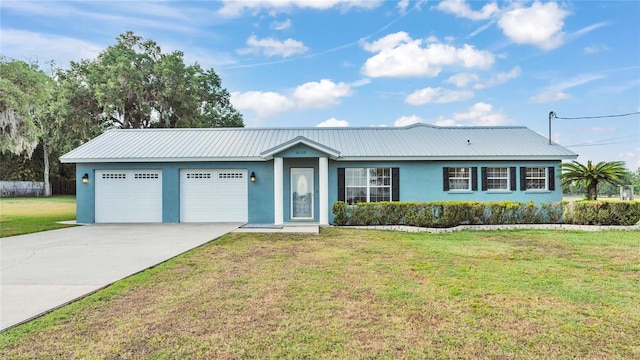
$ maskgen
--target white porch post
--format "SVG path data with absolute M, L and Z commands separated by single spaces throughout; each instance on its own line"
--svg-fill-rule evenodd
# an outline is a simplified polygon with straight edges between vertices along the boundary
M 319 219 L 319 225 L 328 225 L 328 214 L 329 210 L 328 197 L 328 190 L 329 186 L 328 181 L 328 157 L 319 157 Z
M 283 159 L 280 157 L 273 157 L 274 163 L 274 221 L 275 225 L 283 225 Z

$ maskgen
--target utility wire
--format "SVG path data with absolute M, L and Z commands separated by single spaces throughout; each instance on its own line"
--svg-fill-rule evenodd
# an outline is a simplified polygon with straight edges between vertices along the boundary
M 635 112 L 623 114 L 608 115 L 596 116 L 576 117 L 561 117 L 557 116 L 554 112 L 553 116 L 554 118 L 559 119 L 573 120 L 580 119 L 587 119 L 606 118 L 621 117 L 635 115 L 640 114 L 640 110 L 639 112 Z
M 604 139 L 598 140 L 594 142 L 587 142 L 579 143 L 571 145 L 567 145 L 567 147 L 572 146 L 570 147 L 583 146 L 591 146 L 595 144 L 608 143 L 615 140 L 619 140 L 626 139 L 628 140 L 632 138 L 635 139 L 639 136 L 637 135 L 629 135 L 625 136 L 619 137 Z

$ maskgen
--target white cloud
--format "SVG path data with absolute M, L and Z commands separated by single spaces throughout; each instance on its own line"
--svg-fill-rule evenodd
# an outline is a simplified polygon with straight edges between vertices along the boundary
M 20 30 L 2 28 L 2 52 L 4 55 L 11 54 L 10 56 L 15 59 L 29 62 L 36 61 L 43 65 L 49 61 L 54 60 L 56 65 L 66 67 L 70 61 L 78 61 L 82 59 L 95 59 L 104 48 L 103 46 L 74 38 L 40 33 Z M 38 54 L 46 54 L 47 58 L 38 58 Z
M 479 78 L 478 75 L 471 73 L 458 73 L 449 77 L 445 82 L 453 84 L 457 86 L 458 87 L 465 87 L 471 83 L 476 82 L 480 79 Z
M 125 8 L 118 2 L 100 2 L 100 6 L 87 6 L 76 1 L 41 1 L 37 2 L 21 1 L 3 1 L 2 10 L 8 9 L 18 12 L 29 14 L 60 18 L 59 22 L 81 21 L 80 19 L 96 22 L 108 23 L 112 28 L 127 29 L 133 26 L 137 28 L 144 27 L 154 29 L 161 29 L 165 31 L 186 32 L 196 31 L 197 24 L 208 23 L 213 13 L 205 8 L 175 7 L 165 4 L 157 4 L 150 2 L 129 2 Z
M 371 77 L 403 77 L 422 76 L 435 77 L 441 72 L 444 66 L 461 66 L 467 68 L 476 68 L 487 69 L 494 63 L 494 55 L 487 51 L 475 49 L 472 45 L 464 44 L 460 49 L 448 44 L 434 43 L 427 43 L 421 39 L 413 40 L 405 32 L 398 32 L 384 37 L 371 43 L 363 44 L 364 49 L 370 52 L 377 52 L 377 54 L 367 59 L 362 68 L 362 74 Z
M 330 80 L 326 79 L 321 79 L 320 82 L 308 82 L 297 87 L 292 95 L 296 100 L 298 106 L 304 108 L 311 108 L 324 107 L 340 103 L 340 98 L 350 96 L 352 92 L 350 85 L 342 82 L 337 84 Z
M 305 53 L 308 49 L 302 42 L 290 38 L 283 41 L 271 38 L 258 39 L 255 35 L 251 35 L 246 42 L 249 48 L 244 48 L 237 51 L 240 54 L 249 54 L 251 53 L 256 54 L 263 53 L 268 57 L 279 55 L 277 56 L 287 57 L 292 55 Z
M 499 8 L 495 2 L 485 4 L 480 11 L 473 11 L 467 2 L 463 0 L 444 0 L 439 3 L 436 8 L 446 13 L 457 15 L 455 16 L 475 20 L 484 20 L 490 18 L 494 14 L 498 12 Z
M 331 118 L 329 119 L 324 121 L 316 125 L 318 127 L 347 127 L 349 126 L 349 122 L 345 120 L 339 120 L 335 118 Z
M 447 103 L 468 100 L 474 96 L 474 92 L 465 90 L 461 91 L 450 90 L 439 88 L 434 88 L 428 87 L 417 91 L 416 91 L 406 97 L 405 102 L 411 105 L 422 105 L 428 103 Z
M 616 132 L 617 129 L 613 127 L 592 127 L 590 128 L 586 128 L 581 131 L 581 132 L 588 133 L 599 134 Z
M 605 45 L 599 44 L 595 44 L 597 45 L 588 46 L 584 48 L 584 53 L 587 54 L 595 54 L 600 52 L 609 50 L 609 48 Z
M 292 23 L 290 18 L 286 20 L 281 22 L 275 21 L 271 24 L 271 27 L 276 30 L 283 30 L 288 29 L 290 28 Z
M 582 36 L 599 28 L 606 26 L 610 25 L 609 24 L 608 22 L 601 22 L 586 26 L 572 33 L 571 33 L 566 37 L 567 41 L 575 40 L 576 39 Z
M 250 91 L 248 92 L 232 92 L 230 98 L 231 102 L 236 109 L 243 110 L 253 110 L 256 114 L 258 118 L 266 117 L 289 110 L 294 107 L 295 104 L 290 99 L 283 95 L 275 92 Z
M 493 77 L 489 79 L 482 84 L 478 84 L 474 85 L 474 89 L 482 89 L 492 87 L 497 85 L 502 84 L 512 79 L 519 77 L 521 73 L 521 68 L 518 66 L 516 66 L 507 72 L 498 73 Z
M 327 79 L 323 79 L 318 82 L 308 82 L 297 87 L 291 95 L 289 96 L 276 92 L 250 91 L 246 92 L 231 92 L 231 101 L 234 107 L 240 110 L 253 110 L 256 114 L 257 118 L 263 118 L 294 109 L 300 109 L 326 107 L 340 103 L 340 98 L 351 96 L 352 92 L 350 85 L 342 82 L 336 84 L 332 81 Z
M 495 22 L 495 20 L 492 20 L 475 30 L 467 36 L 467 39 L 471 38 L 483 32 L 493 25 Z
M 351 83 L 350 85 L 352 88 L 357 87 L 359 87 L 370 84 L 371 83 L 371 79 L 367 78 L 363 78 L 363 79 L 358 80 Z
M 385 50 L 394 48 L 401 44 L 409 43 L 409 42 L 413 41 L 409 34 L 405 32 L 401 31 L 396 33 L 390 34 L 370 43 L 364 43 L 363 47 L 366 51 L 371 52 L 379 52 Z
M 426 43 L 436 43 L 440 42 L 438 38 L 434 35 L 429 35 L 425 40 Z
M 535 103 L 543 103 L 556 102 L 572 98 L 571 95 L 561 91 L 545 91 L 547 92 L 542 92 L 538 94 L 531 97 L 530 100 Z
M 539 93 L 531 97 L 530 100 L 535 103 L 543 103 L 554 102 L 568 99 L 572 97 L 570 94 L 564 92 L 564 90 L 574 87 L 576 87 L 592 81 L 604 78 L 604 75 L 596 74 L 581 74 L 568 79 L 554 82 L 554 84 L 544 89 Z
M 518 3 L 515 8 L 504 13 L 500 18 L 497 25 L 502 29 L 503 33 L 514 42 L 520 44 L 532 44 L 544 50 L 550 50 L 560 46 L 563 42 L 564 34 L 562 31 L 564 24 L 564 19 L 569 13 L 562 9 L 555 2 L 541 3 L 536 1 L 529 7 L 523 7 Z
M 406 13 L 406 10 L 409 4 L 409 0 L 400 0 L 396 6 L 399 10 L 400 13 L 402 14 Z
M 410 125 L 418 123 L 424 123 L 425 121 L 424 119 L 420 117 L 415 115 L 410 115 L 412 116 L 403 116 L 396 119 L 393 126 L 397 127 L 401 127 Z
M 347 11 L 352 8 L 372 9 L 378 7 L 382 1 L 378 0 L 369 0 L 365 1 L 351 0 L 325 0 L 321 1 L 315 0 L 253 0 L 249 1 L 245 0 L 222 0 L 223 6 L 218 10 L 218 14 L 227 17 L 236 17 L 242 15 L 247 10 L 256 13 L 262 10 L 268 10 L 274 13 L 281 12 L 285 12 L 297 7 L 302 9 L 307 8 L 315 10 L 325 10 L 333 8 L 338 8 L 343 11 Z
M 444 126 L 457 126 L 461 125 L 484 126 L 496 126 L 514 123 L 514 121 L 507 116 L 501 111 L 494 111 L 493 105 L 482 102 L 478 102 L 472 106 L 465 112 L 454 113 L 452 117 L 449 118 L 441 117 L 434 122 L 435 125 Z

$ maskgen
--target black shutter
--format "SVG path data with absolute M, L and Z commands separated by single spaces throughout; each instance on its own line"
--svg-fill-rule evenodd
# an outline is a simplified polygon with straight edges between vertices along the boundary
M 443 167 L 443 191 L 449 191 L 449 177 L 448 173 L 449 169 L 448 167 Z
M 472 185 L 471 187 L 473 192 L 478 190 L 478 172 L 477 167 L 473 167 L 472 170 L 472 179 L 471 177 Z
M 482 191 L 486 191 L 488 189 L 487 182 L 487 167 L 482 167 L 481 170 L 481 187 Z
M 338 168 L 338 173 L 337 171 L 338 177 L 338 201 L 345 201 L 345 168 Z
M 549 167 L 548 170 L 548 184 L 549 190 L 555 190 L 555 167 Z
M 525 191 L 526 189 L 526 167 L 520 167 L 520 189 L 521 191 Z
M 517 181 L 516 176 L 516 167 L 510 167 L 510 179 L 509 177 L 510 183 L 510 189 L 511 191 L 515 191 L 517 190 L 517 186 L 516 181 Z
M 391 200 L 394 201 L 399 201 L 400 199 L 400 189 L 399 172 L 399 168 L 392 168 L 392 185 Z

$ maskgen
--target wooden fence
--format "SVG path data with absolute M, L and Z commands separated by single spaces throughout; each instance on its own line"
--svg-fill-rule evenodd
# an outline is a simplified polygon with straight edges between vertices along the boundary
M 61 179 L 52 179 L 50 183 L 52 192 L 52 195 L 76 195 L 76 184 L 75 180 Z

